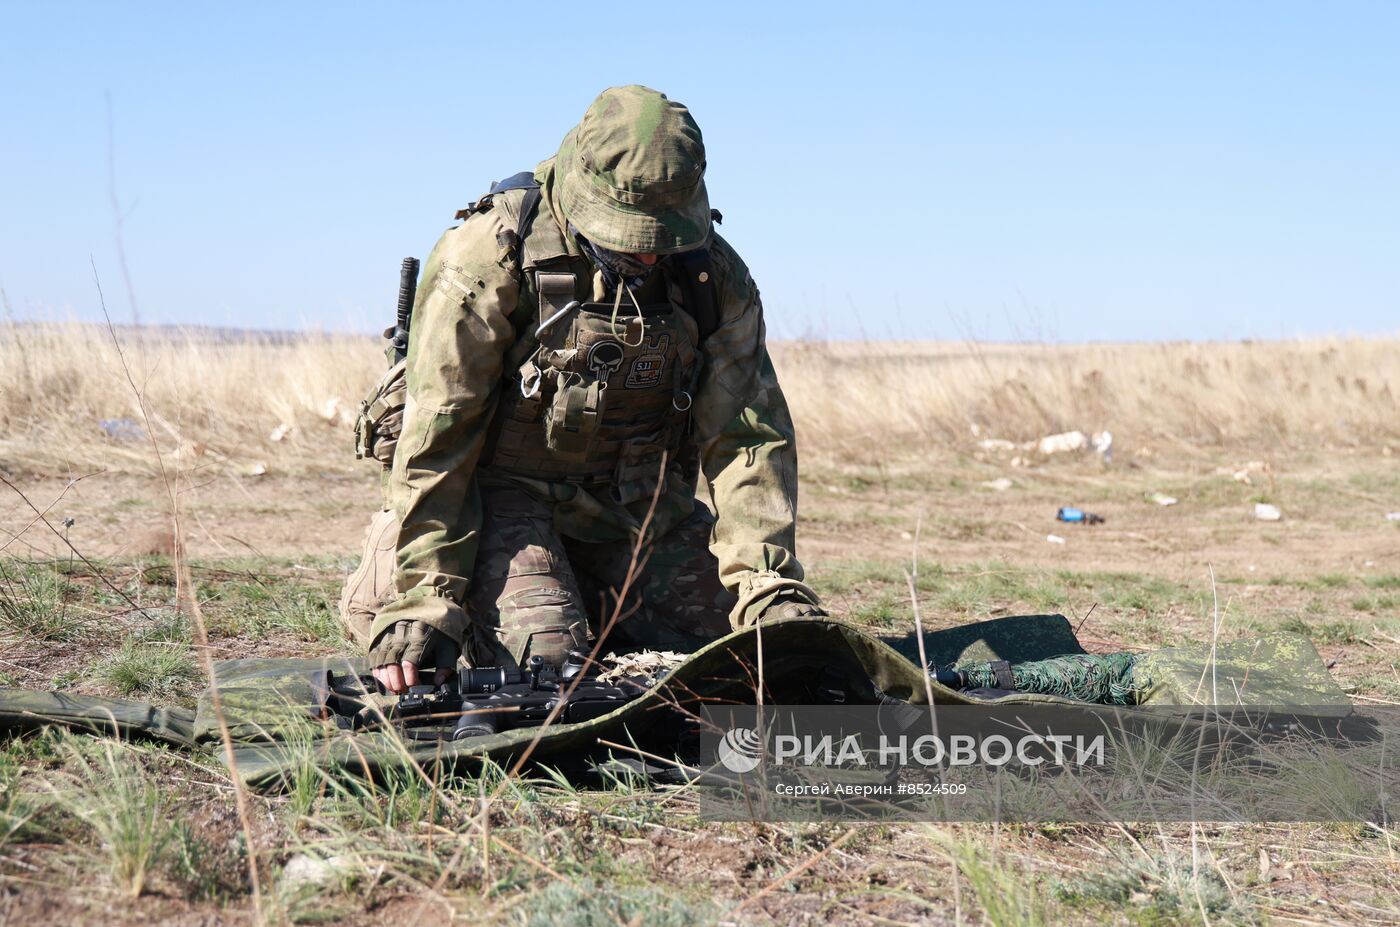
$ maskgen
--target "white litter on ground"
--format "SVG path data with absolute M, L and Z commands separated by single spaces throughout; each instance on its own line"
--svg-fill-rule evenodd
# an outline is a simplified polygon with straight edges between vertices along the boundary
M 1283 517 L 1280 509 L 1276 506 L 1265 503 L 1256 503 L 1254 510 L 1254 515 L 1256 519 L 1264 521 L 1280 521 Z
M 1043 437 L 1038 443 L 1037 448 L 1040 453 L 1046 455 L 1076 451 L 1082 451 L 1090 445 L 1090 440 L 1083 432 L 1077 430 Z
M 1093 449 L 1107 460 L 1112 458 L 1113 440 L 1113 434 L 1106 430 L 1094 434 L 1092 440 Z

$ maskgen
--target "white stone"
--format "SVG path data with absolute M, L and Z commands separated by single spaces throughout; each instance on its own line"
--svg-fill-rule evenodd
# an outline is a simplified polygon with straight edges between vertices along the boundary
M 350 856 L 332 856 L 323 859 L 306 854 L 298 854 L 290 859 L 283 868 L 281 876 L 281 885 L 284 890 L 295 890 L 307 887 L 322 887 L 339 881 L 353 878 L 358 872 L 357 860 Z

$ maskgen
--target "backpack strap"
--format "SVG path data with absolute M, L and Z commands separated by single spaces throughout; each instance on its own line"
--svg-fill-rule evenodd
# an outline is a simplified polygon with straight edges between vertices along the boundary
M 523 242 L 535 215 L 536 209 L 542 197 L 541 188 L 531 171 L 523 171 L 497 182 L 493 183 L 489 191 L 491 195 L 510 190 L 526 190 L 525 195 L 520 204 L 516 230 L 516 243 Z
M 507 191 L 522 190 L 526 192 L 520 203 L 515 230 L 516 245 L 523 241 L 531 224 L 542 195 L 539 183 L 535 179 L 532 171 L 522 171 L 503 180 L 492 183 L 487 194 L 455 213 L 455 219 L 464 220 L 474 213 L 485 209 L 491 206 L 496 195 Z
M 522 171 L 493 183 L 488 191 L 493 194 L 509 190 L 538 188 L 539 184 L 535 179 L 532 171 Z

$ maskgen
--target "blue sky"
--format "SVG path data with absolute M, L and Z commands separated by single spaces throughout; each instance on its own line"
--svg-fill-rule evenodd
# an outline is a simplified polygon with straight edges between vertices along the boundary
M 763 291 L 771 333 L 786 336 L 1088 340 L 1225 338 L 1400 332 L 1400 4 L 1392 3 L 880 3 L 539 4 L 5 3 L 0 12 L 0 281 L 15 316 L 99 318 L 90 258 L 118 321 L 133 317 L 117 256 L 109 179 L 108 102 L 125 251 L 142 320 L 276 328 L 376 329 L 390 318 L 401 257 L 426 254 L 453 214 L 491 182 L 548 157 L 599 90 L 614 84 L 645 82 L 690 105 L 706 136 L 711 200 Z

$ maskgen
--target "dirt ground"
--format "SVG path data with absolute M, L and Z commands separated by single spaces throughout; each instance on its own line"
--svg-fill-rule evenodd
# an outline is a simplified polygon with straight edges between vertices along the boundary
M 1383 572 L 1400 566 L 1400 523 L 1384 517 L 1400 508 L 1400 456 L 1351 451 L 1294 455 L 1286 460 L 1252 460 L 1229 453 L 1105 464 L 1093 455 L 1012 467 L 999 460 L 966 458 L 877 468 L 809 467 L 803 475 L 799 554 L 814 572 L 833 559 L 910 560 L 917 531 L 920 557 L 951 564 L 999 559 L 1026 567 L 1142 571 L 1185 582 L 1208 580 L 1209 565 L 1219 574 L 1240 572 L 1276 575 Z M 234 476 L 196 471 L 182 474 L 178 496 L 191 558 L 256 555 L 275 557 L 356 555 L 360 533 L 379 498 L 375 475 L 367 466 L 306 476 Z M 167 492 L 161 479 L 95 473 L 69 478 L 15 478 L 16 485 L 56 523 L 73 518 L 67 537 L 90 556 L 108 558 L 157 552 L 169 527 Z M 10 554 L 65 551 L 62 541 L 31 524 L 35 514 L 15 492 L 0 494 L 0 527 Z M 1055 522 L 1059 506 L 1076 506 L 1104 516 L 1105 524 L 1088 527 Z M 1285 517 L 1276 523 L 1256 520 L 1253 505 L 1261 500 L 1279 505 Z M 1163 507 L 1148 497 L 1157 493 L 1179 500 Z M 1051 533 L 1066 539 L 1062 545 L 1045 541 Z M 992 484 L 1001 478 L 1012 484 L 1001 491 Z
M 1012 466 L 1010 453 L 936 457 L 873 468 L 811 462 L 803 473 L 799 554 L 833 613 L 877 630 L 911 629 L 913 610 L 903 572 L 918 570 L 921 612 L 927 627 L 943 627 L 1003 614 L 1058 611 L 1070 616 L 1090 650 L 1139 649 L 1208 637 L 1217 621 L 1226 639 L 1281 627 L 1310 633 L 1348 692 L 1371 703 L 1400 703 L 1400 518 L 1400 466 L 1388 450 L 1294 451 L 1261 460 L 1257 452 L 1176 448 L 1172 452 L 1068 455 Z M 375 822 L 387 861 L 379 877 L 329 892 L 312 906 L 284 903 L 270 919 L 367 923 L 454 917 L 527 923 L 554 904 L 557 885 L 609 885 L 650 912 L 633 923 L 735 922 L 740 923 L 1399 923 L 1400 854 L 1393 829 L 1379 833 L 1348 825 L 979 827 L 887 826 L 861 828 L 704 825 L 643 795 L 584 794 L 542 803 L 538 821 L 503 817 L 499 832 L 513 842 L 567 832 L 570 850 L 540 851 L 539 862 L 561 877 L 559 884 L 507 856 L 494 870 L 450 875 L 455 861 L 412 824 Z M 361 533 L 377 500 L 376 475 L 365 467 L 297 477 L 188 473 L 177 484 L 187 552 L 210 599 L 216 651 L 312 654 L 339 645 L 327 617 L 340 577 L 354 565 Z M 164 921 L 193 924 L 251 921 L 250 904 L 232 845 L 241 840 L 226 779 L 214 765 L 184 766 L 174 756 L 142 756 L 143 769 L 175 780 L 169 801 L 209 850 L 211 889 L 168 874 L 135 901 L 113 889 L 70 819 L 38 837 L 0 844 L 0 923 Z M 97 473 L 76 480 L 10 475 L 17 491 L 0 486 L 0 559 L 45 563 L 72 557 L 64 539 L 124 583 L 171 550 L 167 488 L 158 479 Z M 0 684 L 120 694 L 118 681 L 81 682 L 86 667 L 110 660 L 122 634 L 85 639 L 63 658 L 42 641 L 0 637 Z M 329 838 L 327 825 L 288 817 L 285 801 L 256 801 L 268 869 Z M 221 564 L 246 574 L 264 572 L 305 598 L 304 609 L 280 625 L 258 625 L 256 588 L 220 599 Z M 13 760 L 28 775 L 69 767 L 34 747 Z M 1076 506 L 1105 518 L 1094 526 L 1059 523 L 1060 506 Z M 1104 888 L 1100 873 L 1127 866 L 1127 883 Z M 1184 864 L 1196 880 L 1190 898 L 1177 883 Z M 441 826 L 451 831 L 470 819 L 450 809 Z M 1277 506 L 1281 520 L 1258 520 L 1259 503 Z M 147 697 L 179 701 L 188 683 Z M 648 902 L 649 885 L 672 893 Z M 1199 901 L 1205 883 L 1220 899 Z
M 808 467 L 801 490 L 800 557 L 815 580 L 832 565 L 855 561 L 954 566 L 997 561 L 1020 569 L 1142 573 L 1209 592 L 1212 580 L 1231 579 L 1231 596 L 1258 597 L 1285 580 L 1343 576 L 1360 581 L 1400 571 L 1400 521 L 1385 516 L 1400 509 L 1400 457 L 1352 452 L 1297 454 L 1286 460 L 1256 460 L 1226 453 L 1104 463 L 1094 455 L 1014 467 L 1000 460 L 965 458 L 883 468 Z M 363 467 L 299 477 L 245 477 L 195 472 L 183 476 L 177 496 L 188 553 L 195 560 L 251 556 L 292 560 L 302 557 L 355 559 L 367 517 L 379 501 L 375 474 Z M 16 479 L 16 485 L 59 531 L 36 524 L 33 509 L 13 490 L 0 493 L 0 542 L 9 556 L 65 555 L 63 535 L 84 553 L 99 560 L 169 553 L 169 497 L 162 480 L 97 473 L 75 479 Z M 1103 525 L 1060 524 L 1055 514 L 1061 506 L 1075 506 L 1104 517 Z M 1284 517 L 1272 523 L 1254 517 L 1258 502 L 1276 505 Z M 1151 500 L 1154 494 L 1178 500 L 1166 507 Z

